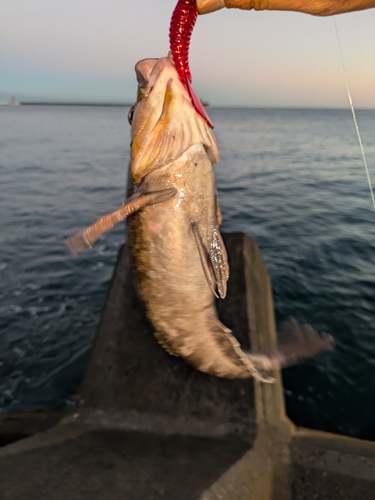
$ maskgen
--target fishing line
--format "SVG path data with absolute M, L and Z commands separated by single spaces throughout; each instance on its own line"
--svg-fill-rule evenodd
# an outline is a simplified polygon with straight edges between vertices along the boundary
M 333 19 L 334 21 L 335 29 L 339 48 L 344 77 L 345 84 L 349 102 L 354 122 L 361 151 L 366 173 L 370 191 L 374 210 L 375 212 L 375 200 L 371 180 L 364 150 L 358 125 L 354 108 L 348 83 L 347 75 L 345 67 L 341 45 L 335 15 Z
M 35 383 L 29 384 L 34 388 L 36 388 L 40 386 L 45 384 L 48 381 L 55 375 L 73 363 L 92 348 L 92 342 L 81 349 L 77 352 L 70 358 L 66 361 L 54 369 L 50 372 L 44 377 L 38 381 L 34 382 Z

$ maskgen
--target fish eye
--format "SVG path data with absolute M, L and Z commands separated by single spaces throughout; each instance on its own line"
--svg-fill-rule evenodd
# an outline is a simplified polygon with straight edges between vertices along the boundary
M 128 113 L 128 121 L 131 126 L 132 124 L 135 108 L 134 104 L 130 109 Z

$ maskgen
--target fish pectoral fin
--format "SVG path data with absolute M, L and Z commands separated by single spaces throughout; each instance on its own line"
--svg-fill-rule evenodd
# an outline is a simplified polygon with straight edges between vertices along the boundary
M 212 237 L 210 243 L 209 250 L 207 250 L 200 235 L 198 226 L 196 222 L 192 221 L 192 228 L 195 239 L 201 262 L 209 287 L 217 298 L 225 298 L 227 289 L 227 283 L 229 276 L 229 268 L 226 249 L 220 233 L 217 228 L 212 228 Z
M 204 245 L 201 238 L 196 222 L 192 221 L 191 224 L 192 229 L 195 240 L 200 258 L 201 264 L 209 287 L 216 298 L 220 298 L 216 292 L 214 282 L 215 282 L 215 278 L 212 267 L 211 268 L 209 254 Z
M 257 369 L 268 371 L 285 367 L 292 365 L 314 356 L 333 347 L 334 343 L 332 336 L 326 333 L 319 333 L 309 325 L 301 325 L 291 317 L 284 325 L 280 333 L 284 337 L 283 342 L 278 345 L 276 349 L 264 352 L 254 353 L 247 353 L 247 355 Z
M 229 268 L 227 254 L 223 240 L 219 231 L 217 228 L 214 228 L 212 232 L 212 238 L 210 244 L 210 260 L 214 275 L 217 286 L 218 292 L 221 299 L 225 298 L 227 290 L 227 283 L 229 276 Z
M 73 235 L 65 240 L 64 243 L 68 250 L 75 256 L 76 256 L 86 248 L 91 248 L 98 238 L 118 223 L 124 220 L 130 215 L 136 212 L 146 206 L 164 202 L 174 197 L 177 193 L 177 189 L 173 188 L 168 188 L 163 190 L 146 193 L 142 193 L 138 192 L 133 195 L 120 207 L 113 212 L 102 217 L 85 229 Z

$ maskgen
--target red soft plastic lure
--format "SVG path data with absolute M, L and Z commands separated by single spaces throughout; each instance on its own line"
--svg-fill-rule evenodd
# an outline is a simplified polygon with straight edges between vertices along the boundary
M 178 0 L 177 4 L 173 12 L 171 20 L 169 33 L 170 49 L 174 65 L 181 81 L 187 90 L 191 100 L 192 104 L 196 110 L 205 120 L 212 129 L 214 127 L 204 108 L 200 100 L 194 91 L 191 85 L 192 79 L 189 67 L 189 49 L 191 36 L 198 14 L 196 0 Z

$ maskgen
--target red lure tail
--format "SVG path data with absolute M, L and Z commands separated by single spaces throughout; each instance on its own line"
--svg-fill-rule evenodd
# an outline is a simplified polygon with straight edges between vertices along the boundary
M 192 104 L 197 112 L 202 116 L 210 127 L 213 128 L 213 125 L 197 95 L 195 93 L 191 85 L 192 79 L 189 67 L 189 51 L 190 41 L 193 30 L 198 14 L 196 0 L 178 0 L 177 4 L 173 12 L 171 20 L 169 33 L 170 49 L 174 65 L 181 81 L 187 90 L 191 100 Z

